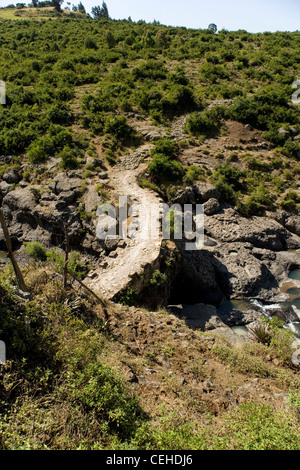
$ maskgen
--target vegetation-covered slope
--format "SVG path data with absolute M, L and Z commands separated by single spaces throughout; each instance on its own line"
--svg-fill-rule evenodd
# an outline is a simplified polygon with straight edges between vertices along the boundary
M 300 144 L 294 137 L 299 127 L 299 107 L 292 104 L 292 84 L 299 74 L 299 33 L 275 33 L 251 34 L 244 31 L 231 32 L 223 30 L 216 34 L 211 31 L 169 27 L 158 24 L 134 23 L 129 21 L 93 20 L 87 17 L 69 18 L 63 16 L 54 20 L 37 22 L 24 20 L 1 22 L 1 54 L 0 77 L 7 85 L 7 104 L 1 107 L 0 147 L 2 155 L 13 155 L 16 167 L 25 161 L 21 156 L 26 155 L 27 166 L 22 169 L 25 178 L 32 179 L 37 171 L 41 180 L 41 164 L 54 155 L 61 158 L 63 168 L 83 167 L 87 153 L 100 157 L 105 156 L 112 165 L 128 146 L 139 146 L 142 137 L 137 133 L 135 120 L 129 117 L 132 111 L 164 128 L 167 134 L 173 118 L 192 111 L 186 122 L 187 136 L 179 142 L 181 148 L 198 146 L 206 152 L 205 139 L 227 132 L 223 124 L 231 120 L 248 124 L 262 131 L 271 151 L 248 152 L 240 145 L 232 146 L 229 160 L 238 157 L 240 165 L 227 164 L 228 156 L 219 152 L 219 166 L 212 172 L 210 168 L 185 168 L 185 162 L 176 162 L 168 153 L 156 152 L 150 171 L 152 184 L 160 187 L 165 183 L 185 184 L 194 179 L 210 177 L 221 188 L 225 198 L 240 204 L 245 213 L 278 207 L 294 210 L 299 201 L 299 194 L 293 190 L 298 177 Z M 101 146 L 94 146 L 95 140 L 101 142 Z M 214 101 L 214 108 L 207 106 Z
M 23 302 L 6 286 L 10 281 L 9 269 L 4 270 L 1 276 L 0 321 L 0 335 L 7 344 L 9 361 L 0 367 L 1 380 L 0 391 L 0 441 L 2 449 L 246 449 L 287 449 L 296 450 L 299 446 L 299 379 L 296 368 L 291 361 L 291 336 L 273 322 L 270 344 L 246 343 L 237 351 L 221 337 L 188 328 L 184 321 L 163 310 L 155 312 L 109 304 L 107 322 L 100 307 L 95 300 L 76 288 L 64 293 L 60 280 L 49 267 L 34 265 L 25 270 L 25 278 L 35 300 Z

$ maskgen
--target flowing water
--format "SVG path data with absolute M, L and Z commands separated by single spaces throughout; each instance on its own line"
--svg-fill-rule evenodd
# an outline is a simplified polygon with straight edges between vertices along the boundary
M 284 301 L 271 304 L 265 304 L 255 299 L 225 300 L 218 309 L 218 313 L 228 313 L 234 310 L 246 311 L 254 308 L 252 307 L 258 308 L 266 317 L 270 318 L 273 316 L 277 316 L 280 320 L 284 321 L 284 327 L 291 329 L 297 338 L 300 338 L 300 269 L 294 269 L 289 273 L 288 280 L 281 285 L 280 290 L 286 297 Z M 243 334 L 247 331 L 247 327 L 232 327 L 239 334 Z

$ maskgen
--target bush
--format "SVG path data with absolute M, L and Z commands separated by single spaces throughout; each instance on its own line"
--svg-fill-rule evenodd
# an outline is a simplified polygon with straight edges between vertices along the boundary
M 159 288 L 165 286 L 167 282 L 167 275 L 163 273 L 162 273 L 158 270 L 156 270 L 153 274 L 149 282 L 153 287 L 157 287 Z
M 171 158 L 175 158 L 177 156 L 179 149 L 178 145 L 176 142 L 166 138 L 162 138 L 155 142 L 154 147 L 151 151 L 150 153 L 151 155 L 160 154 Z
M 65 146 L 63 150 L 62 151 L 58 153 L 57 158 L 61 158 L 60 166 L 64 169 L 73 169 L 78 168 L 80 164 L 78 159 L 77 159 L 75 151 L 66 146 Z
M 194 182 L 204 177 L 205 173 L 204 169 L 200 167 L 198 167 L 194 165 L 190 165 L 187 170 L 185 175 L 183 179 L 184 184 L 190 186 L 191 184 L 192 186 Z
M 258 213 L 263 210 L 274 210 L 274 196 L 272 196 L 267 188 L 263 185 L 259 185 L 250 195 L 246 200 L 245 207 L 246 213 L 250 215 L 254 215 Z
M 87 37 L 85 41 L 85 44 L 84 44 L 87 49 L 92 49 L 96 50 L 97 49 L 97 45 L 93 39 L 89 37 Z
M 53 139 L 48 135 L 39 138 L 34 142 L 30 145 L 27 154 L 28 159 L 32 163 L 38 163 L 45 162 L 50 156 L 55 154 L 55 144 Z
M 181 163 L 176 161 L 170 161 L 166 156 L 162 155 L 154 155 L 153 162 L 149 164 L 148 170 L 151 175 L 156 179 L 162 181 L 173 181 L 173 182 L 182 180 L 185 172 L 183 167 Z
M 42 261 L 46 260 L 47 256 L 46 250 L 44 246 L 39 242 L 24 242 L 24 244 L 25 252 L 30 256 L 37 260 L 42 260 Z
M 200 112 L 195 112 L 190 115 L 186 122 L 186 131 L 191 134 L 195 136 L 212 136 L 216 135 L 219 131 L 221 124 L 222 114 L 219 108 L 213 108 L 213 109 L 199 113 Z

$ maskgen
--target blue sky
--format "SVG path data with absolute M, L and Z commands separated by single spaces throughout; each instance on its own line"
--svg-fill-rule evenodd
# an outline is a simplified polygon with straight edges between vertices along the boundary
M 291 31 L 300 30 L 300 0 L 202 0 L 106 0 L 110 15 L 113 19 L 121 19 L 130 17 L 135 21 L 142 19 L 151 23 L 154 19 L 166 25 L 183 26 L 194 28 L 206 28 L 210 22 L 217 24 L 218 28 L 231 30 L 244 29 L 250 32 L 277 31 Z M 102 0 L 81 0 L 89 14 L 92 6 L 102 5 Z M 0 0 L 0 7 L 15 1 Z M 78 4 L 80 0 L 70 0 L 72 4 Z M 67 6 L 66 0 L 62 6 Z

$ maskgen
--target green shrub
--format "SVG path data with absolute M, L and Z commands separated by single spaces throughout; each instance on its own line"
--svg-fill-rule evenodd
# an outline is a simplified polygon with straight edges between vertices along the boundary
M 167 275 L 163 273 L 162 273 L 158 270 L 156 270 L 153 274 L 149 281 L 150 283 L 153 287 L 157 287 L 159 288 L 165 286 L 167 282 Z
M 57 154 L 57 158 L 61 158 L 60 166 L 64 169 L 73 169 L 78 168 L 80 164 L 78 159 L 77 159 L 75 151 L 66 146 L 65 146 L 63 150 Z
M 37 260 L 42 260 L 42 261 L 46 260 L 47 256 L 46 250 L 44 246 L 39 242 L 24 242 L 24 244 L 25 252 L 30 256 Z
M 175 158 L 178 154 L 179 148 L 177 142 L 169 139 L 167 138 L 163 138 L 161 139 L 160 139 L 154 143 L 154 147 L 155 148 L 151 149 L 150 155 L 161 154 L 171 158 Z
M 84 44 L 86 49 L 92 49 L 96 50 L 97 49 L 97 45 L 93 39 L 89 37 L 87 37 Z
M 204 178 L 205 172 L 203 168 L 194 165 L 190 165 L 186 171 L 186 173 L 183 179 L 184 184 L 188 186 L 194 185 L 193 184 L 193 183 L 199 180 Z
M 152 162 L 148 168 L 149 173 L 156 179 L 162 181 L 166 180 L 167 181 L 181 181 L 184 175 L 184 169 L 181 163 L 177 161 L 173 161 L 169 160 L 166 156 L 162 155 L 155 155 Z
M 219 109 L 215 108 L 207 111 L 200 112 L 202 113 L 196 112 L 192 113 L 188 118 L 186 122 L 186 131 L 191 134 L 195 136 L 214 136 L 219 132 L 221 124 L 222 114 Z
M 27 154 L 28 159 L 32 163 L 40 163 L 45 161 L 51 156 L 55 155 L 55 146 L 54 141 L 51 137 L 46 135 L 37 139 L 37 140 L 30 145 Z

